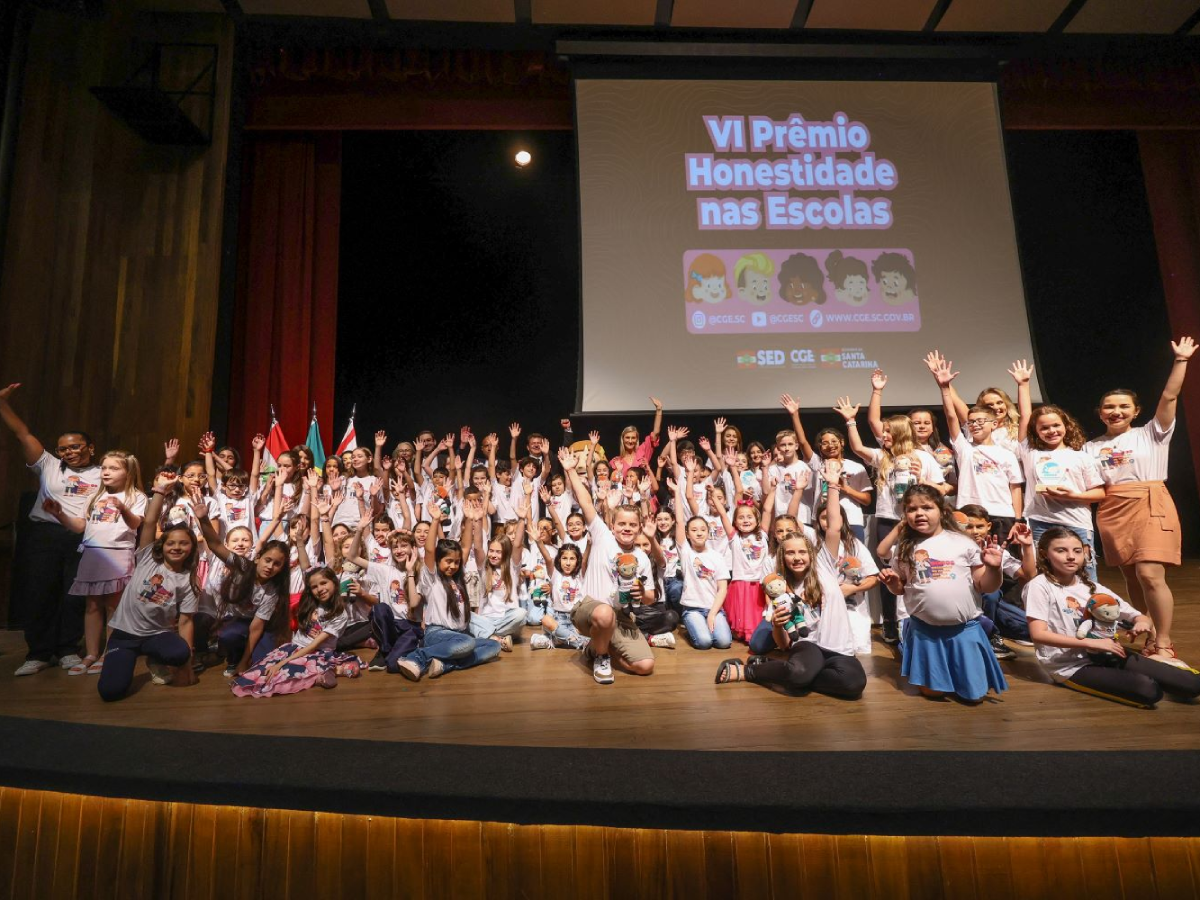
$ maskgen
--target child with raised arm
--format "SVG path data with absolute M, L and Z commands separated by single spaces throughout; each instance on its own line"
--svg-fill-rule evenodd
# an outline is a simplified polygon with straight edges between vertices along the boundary
M 1007 540 L 1019 511 L 1023 509 L 1022 486 L 1024 479 L 1019 460 L 1011 450 L 995 445 L 991 437 L 997 424 L 992 410 L 977 405 L 968 410 L 966 424 L 971 437 L 969 441 L 963 432 L 951 392 L 952 384 L 959 374 L 939 352 L 933 351 L 926 356 L 926 363 L 940 389 L 948 432 L 957 465 L 958 478 L 956 496 L 957 506 L 978 505 L 986 509 L 994 525 L 998 539 Z
M 769 553 L 767 536 L 763 528 L 759 510 L 752 499 L 737 500 L 731 519 L 723 503 L 718 500 L 715 504 L 716 511 L 730 537 L 729 544 L 731 559 L 730 582 L 723 607 L 732 636 L 747 643 L 762 620 L 766 602 L 761 582 L 773 564 Z
M 1086 566 L 1087 576 L 1095 581 L 1096 573 L 1094 541 L 1090 505 L 1104 498 L 1103 480 L 1095 459 L 1083 451 L 1084 435 L 1076 420 L 1060 407 L 1045 404 L 1033 411 L 1029 385 L 1034 369 L 1023 360 L 1014 363 L 1009 372 L 1017 384 L 1020 415 L 1018 454 L 1024 470 L 1026 486 L 1023 517 L 1028 520 L 1036 544 L 1045 531 L 1056 525 L 1067 527 L 1076 533 L 1089 549 L 1091 556 Z
M 523 495 L 517 511 L 519 516 L 513 537 L 503 534 L 489 540 L 484 534 L 483 517 L 475 518 L 475 512 L 482 510 L 482 503 L 473 503 L 470 521 L 475 561 L 479 569 L 483 587 L 483 597 L 477 612 L 472 615 L 469 627 L 471 634 L 478 640 L 492 639 L 499 642 L 502 652 L 512 652 L 515 636 L 519 635 L 526 622 L 527 612 L 518 599 L 521 576 L 519 552 L 514 552 L 514 547 L 523 547 L 526 527 L 525 516 L 530 515 L 530 503 L 534 487 L 533 481 L 524 481 L 522 485 Z
M 611 528 L 605 524 L 574 467 L 574 456 L 568 448 L 561 448 L 559 457 L 587 524 L 590 544 L 583 583 L 584 599 L 572 613 L 572 622 L 580 633 L 591 638 L 587 651 L 593 662 L 593 676 L 598 683 L 608 684 L 614 681 L 611 653 L 616 653 L 619 667 L 632 674 L 651 675 L 654 668 L 654 654 L 627 607 L 631 603 L 652 604 L 655 600 L 650 559 L 636 547 L 636 538 L 640 528 L 640 513 L 635 507 L 621 506 L 615 511 Z
M 469 629 L 472 616 L 463 571 L 463 548 L 458 541 L 440 538 L 442 511 L 435 502 L 429 511 L 433 521 L 426 533 L 425 556 L 418 580 L 410 574 L 407 590 L 419 593 L 424 607 L 425 636 L 420 647 L 397 660 L 400 674 L 416 682 L 427 674 L 436 679 L 446 672 L 475 666 L 494 660 L 501 652 L 500 642 L 494 640 L 474 638 Z M 464 499 L 465 535 L 470 538 L 475 528 L 481 528 L 485 513 L 482 498 L 473 494 Z
M 134 571 L 109 622 L 111 630 L 98 682 L 98 691 L 104 701 L 114 701 L 123 698 L 129 691 L 138 657 L 146 654 L 153 682 L 160 684 L 170 683 L 180 673 L 190 680 L 192 673 L 189 664 L 192 653 L 192 617 L 198 604 L 197 564 L 199 547 L 191 528 L 182 523 L 168 525 L 156 540 L 157 524 L 166 495 L 172 492 L 174 479 L 164 473 L 158 476 L 140 526 Z
M 1106 488 L 1095 517 L 1107 564 L 1120 567 L 1133 605 L 1148 610 L 1156 626 L 1143 652 L 1155 661 L 1178 663 L 1171 637 L 1175 601 L 1166 580 L 1166 566 L 1181 563 L 1181 529 L 1175 505 L 1165 485 L 1170 442 L 1175 430 L 1175 412 L 1189 362 L 1197 347 L 1191 336 L 1172 343 L 1173 364 L 1152 418 L 1137 429 L 1132 424 L 1141 411 L 1136 393 L 1123 387 L 1109 391 L 1101 397 L 1098 413 L 1107 430 L 1103 436 L 1087 443 L 1083 450 L 1096 459 Z
M 892 567 L 881 570 L 880 578 L 894 593 L 903 595 L 908 614 L 903 639 L 902 675 L 924 695 L 935 699 L 953 693 L 967 703 L 978 703 L 992 690 L 1000 693 L 1008 687 L 981 624 L 979 595 L 1000 588 L 1002 552 L 994 536 L 982 549 L 964 533 L 938 490 L 924 484 L 911 487 L 902 500 L 903 519 L 892 555 Z
M 726 599 L 730 571 L 723 554 L 709 547 L 709 528 L 704 516 L 694 515 L 685 521 L 683 517 L 678 518 L 676 526 L 676 543 L 679 550 L 684 585 L 681 597 L 682 618 L 690 641 L 695 649 L 728 648 L 732 643 L 732 636 L 727 618 L 722 608 Z M 688 464 L 689 480 L 697 466 L 694 460 Z
M 845 436 L 834 428 L 824 428 L 816 434 L 815 446 L 808 442 L 801 420 L 799 402 L 787 393 L 780 396 L 780 403 L 790 415 L 799 446 L 799 455 L 810 467 L 812 475 L 802 499 L 813 510 L 826 501 L 827 483 L 824 479 L 824 461 L 831 458 L 839 461 L 842 481 L 839 487 L 844 517 L 855 536 L 865 542 L 864 509 L 871 501 L 872 482 L 865 466 L 844 456 Z
M 135 545 L 147 502 L 146 496 L 138 487 L 141 477 L 137 459 L 132 454 L 118 450 L 105 453 L 100 462 L 100 481 L 102 490 L 94 494 L 82 516 L 71 516 L 58 501 L 47 498 L 42 508 L 73 533 L 82 533 L 81 556 L 75 579 L 68 594 L 85 597 L 84 628 L 85 656 L 67 669 L 70 676 L 100 673 L 106 619 L 112 614 L 133 571 Z
M 784 688 L 796 692 L 814 691 L 843 699 L 859 699 L 866 687 L 866 674 L 854 654 L 854 637 L 842 590 L 838 584 L 836 560 L 842 524 L 838 485 L 841 480 L 837 460 L 830 460 L 823 474 L 829 483 L 826 541 L 818 548 L 798 532 L 789 532 L 780 543 L 776 563 L 776 577 L 782 590 L 766 609 L 771 626 L 773 644 L 788 653 L 786 661 L 755 654 L 744 663 L 739 659 L 723 660 L 715 676 L 718 684 L 743 681 Z
M 227 569 L 219 589 L 217 615 L 217 634 L 218 650 L 226 659 L 225 677 L 231 677 L 247 670 L 252 663 L 257 663 L 278 645 L 286 641 L 290 623 L 288 600 L 290 593 L 289 565 L 290 549 L 284 541 L 271 541 L 265 544 L 254 559 L 237 554 L 224 544 L 209 518 L 207 504 L 198 499 L 192 508 L 210 553 Z

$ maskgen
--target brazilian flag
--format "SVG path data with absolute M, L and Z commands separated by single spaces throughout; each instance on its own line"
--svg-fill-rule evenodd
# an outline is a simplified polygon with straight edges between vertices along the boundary
M 306 440 L 306 444 L 313 456 L 313 467 L 319 475 L 322 475 L 326 458 L 320 434 L 319 426 L 314 405 L 312 418 Z

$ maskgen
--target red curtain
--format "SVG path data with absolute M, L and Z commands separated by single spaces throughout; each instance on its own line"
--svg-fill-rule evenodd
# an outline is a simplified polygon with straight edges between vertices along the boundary
M 1142 131 L 1138 132 L 1140 153 L 1171 328 L 1174 336 L 1189 335 L 1200 337 L 1200 131 Z M 1195 469 L 1200 479 L 1200 389 L 1193 371 L 1190 385 L 1181 395 Z
M 293 444 L 305 441 L 312 402 L 316 402 L 325 444 L 332 440 L 339 244 L 341 151 L 340 132 L 315 134 L 291 134 L 281 137 L 248 137 L 245 155 L 239 242 L 240 250 L 231 388 L 229 442 L 244 449 L 256 432 L 266 433 L 272 403 L 288 440 Z

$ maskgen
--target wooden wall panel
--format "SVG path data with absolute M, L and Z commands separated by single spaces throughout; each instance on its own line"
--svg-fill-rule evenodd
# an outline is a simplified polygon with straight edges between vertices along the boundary
M 100 450 L 116 447 L 135 451 L 146 470 L 161 462 L 162 440 L 175 434 L 184 441 L 183 455 L 208 424 L 218 296 L 219 266 L 232 65 L 232 28 L 226 17 L 201 15 L 138 15 L 91 21 L 38 11 L 29 44 L 0 291 L 0 381 L 23 383 L 12 402 L 40 439 L 48 444 L 66 427 L 91 431 Z M 154 41 L 217 43 L 219 55 L 213 145 L 201 150 L 151 146 L 133 133 L 87 92 L 92 85 L 122 83 Z M 18 493 L 31 485 L 14 440 L 0 434 L 0 525 L 14 519 Z
M 559 826 L 402 819 L 139 801 L 0 788 L 0 897 L 150 897 L 154 898 L 311 897 L 561 898 L 685 896 L 695 898 L 818 896 L 900 898 L 991 896 L 1066 899 L 1088 897 L 1188 898 L 1199 893 L 1200 838 L 1018 838 L 789 835 Z

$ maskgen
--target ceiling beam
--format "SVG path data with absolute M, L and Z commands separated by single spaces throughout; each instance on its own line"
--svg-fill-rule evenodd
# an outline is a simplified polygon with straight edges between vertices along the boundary
M 937 0 L 922 30 L 925 32 L 934 32 L 947 11 L 951 4 L 952 0 Z
M 1071 0 L 1059 16 L 1049 28 L 1047 33 L 1054 34 L 1061 34 L 1086 4 L 1087 0 Z
M 1200 25 L 1200 9 L 1198 9 L 1173 33 L 1178 36 L 1186 36 L 1198 25 Z
M 813 6 L 814 0 L 798 0 L 797 5 L 794 11 L 790 27 L 793 29 L 800 29 L 804 28 Z
M 657 0 L 656 4 L 655 21 L 655 26 L 661 28 L 670 27 L 673 13 L 674 0 Z

